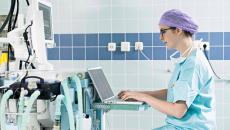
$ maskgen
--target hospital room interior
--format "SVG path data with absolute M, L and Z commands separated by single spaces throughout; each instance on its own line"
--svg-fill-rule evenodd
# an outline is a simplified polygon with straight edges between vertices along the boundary
M 230 14 L 230 0 L 0 0 L 0 130 L 230 130 Z

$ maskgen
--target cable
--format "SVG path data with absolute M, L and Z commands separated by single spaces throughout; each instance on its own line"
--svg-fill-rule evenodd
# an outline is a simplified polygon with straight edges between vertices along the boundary
M 27 5 L 29 6 L 30 4 L 29 5 L 29 0 L 26 0 Z
M 27 64 L 30 58 L 30 54 L 25 62 L 25 68 L 27 68 Z
M 30 46 L 30 43 L 28 39 L 28 31 L 27 31 L 29 27 L 30 27 L 34 24 L 33 23 L 31 20 L 31 24 L 27 26 L 23 34 L 24 41 L 25 41 L 28 53 L 28 57 L 26 61 L 25 62 L 25 68 L 27 68 L 27 63 L 30 63 L 28 62 L 30 58 L 30 57 L 32 54 Z
M 9 21 L 10 18 L 12 14 L 13 7 L 12 3 L 13 4 L 11 1 L 11 5 L 10 10 L 8 14 L 6 19 L 0 29 L 0 33 L 3 31 Z
M 17 8 L 15 17 L 14 22 L 12 28 L 12 30 L 16 28 L 15 27 L 18 17 L 19 11 L 19 0 L 16 1 L 17 5 Z
M 207 49 L 206 51 L 207 45 L 205 44 L 203 44 L 204 52 L 204 54 L 212 70 L 214 74 L 217 78 L 222 80 L 222 78 L 221 77 L 217 75 L 212 66 L 212 64 L 211 64 L 207 55 Z
M 7 71 L 9 71 L 9 64 L 10 60 L 9 62 L 10 58 L 10 55 L 9 57 L 10 53 L 10 44 L 8 44 L 7 54 L 8 52 L 7 59 Z
M 147 56 L 146 55 L 144 52 L 140 50 L 140 52 L 145 58 L 145 59 L 149 60 L 151 59 Z
M 22 83 L 23 79 L 25 79 L 28 75 L 28 71 L 26 71 L 26 73 L 23 77 L 20 82 L 20 88 L 22 88 Z
M 12 20 L 15 7 L 16 0 L 11 0 L 11 9 L 12 9 L 10 13 L 10 16 L 8 24 L 8 31 L 9 33 L 12 29 L 12 25 L 11 27 L 12 23 Z
M 15 4 L 16 0 L 11 0 L 11 5 L 9 13 L 7 17 L 7 19 L 6 24 L 8 21 L 8 32 L 9 32 L 13 29 L 11 27 L 13 14 L 14 12 L 15 5 L 16 3 Z M 7 71 L 9 71 L 9 65 L 10 59 L 10 55 L 12 52 L 12 47 L 9 43 L 8 45 L 7 54 L 8 52 L 7 59 Z

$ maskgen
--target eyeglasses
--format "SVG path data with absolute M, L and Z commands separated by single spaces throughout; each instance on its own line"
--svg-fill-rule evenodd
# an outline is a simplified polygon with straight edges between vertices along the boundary
M 160 29 L 160 33 L 163 37 L 163 34 L 165 34 L 167 30 L 172 30 L 177 28 L 175 27 L 171 27 L 164 29 Z

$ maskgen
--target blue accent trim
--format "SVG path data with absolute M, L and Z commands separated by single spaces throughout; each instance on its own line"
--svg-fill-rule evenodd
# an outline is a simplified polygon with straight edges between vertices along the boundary
M 152 60 L 152 47 L 144 47 L 142 52 L 147 56 L 147 58 L 146 57 L 142 54 L 141 53 L 140 51 L 140 60 L 149 60 L 147 59 L 148 58 L 151 60 Z
M 132 46 L 135 46 L 135 42 L 139 41 L 138 40 L 138 33 L 126 33 L 126 41 L 130 42 L 131 47 Z
M 111 41 L 111 34 L 101 33 L 103 34 L 99 34 L 99 46 L 108 46 L 108 43 L 112 42 Z
M 138 34 L 140 35 L 140 41 L 144 43 L 142 44 L 145 46 L 152 46 L 152 33 L 142 33 Z
M 223 60 L 223 47 L 211 47 L 210 50 L 210 56 L 209 54 L 210 60 Z
M 72 34 L 60 34 L 60 46 L 71 47 L 72 45 Z
M 116 46 L 120 46 L 122 41 L 125 41 L 125 38 L 123 33 L 113 33 L 112 36 L 112 42 L 114 42 L 118 45 Z
M 85 34 L 73 34 L 73 46 L 85 46 Z
M 99 34 L 96 33 L 92 34 L 54 34 L 54 40 L 56 44 L 57 48 L 51 48 L 47 49 L 48 55 L 48 60 L 84 60 L 86 56 L 86 60 L 111 60 L 111 54 L 112 56 L 112 60 L 126 60 L 124 59 L 131 60 L 147 60 L 137 51 L 134 50 L 135 42 L 140 41 L 144 42 L 144 48 L 143 52 L 151 59 L 156 60 L 163 60 L 168 59 L 169 61 L 169 57 L 175 50 L 166 50 L 164 43 L 160 39 L 160 33 L 99 33 Z M 230 60 L 230 32 L 200 32 L 195 35 L 195 39 L 199 40 L 201 38 L 205 41 L 210 41 L 211 47 L 209 53 L 210 53 L 209 58 L 212 60 Z M 125 53 L 120 51 L 120 45 L 122 41 L 127 41 L 131 43 L 131 48 L 130 52 Z M 110 42 L 115 42 L 117 45 L 117 52 L 109 52 L 107 49 L 107 44 Z M 73 52 L 73 59 L 72 58 L 72 50 Z M 98 53 L 100 54 L 98 58 Z M 138 53 L 140 54 L 138 58 Z M 124 57 L 126 53 L 126 58 Z M 98 51 L 99 46 L 99 53 Z
M 112 56 L 111 52 L 109 52 L 107 47 L 100 47 L 99 50 L 99 60 L 111 60 L 111 54 Z
M 73 60 L 85 60 L 85 48 L 73 48 Z
M 119 47 L 116 48 L 118 49 L 114 52 L 112 52 L 112 59 L 115 60 L 125 60 L 125 52 L 121 52 L 121 48 Z
M 126 60 L 137 60 L 138 58 L 138 51 L 135 51 L 135 47 L 131 47 L 130 50 L 130 52 L 126 53 Z
M 165 45 L 160 39 L 160 33 L 153 33 L 153 46 L 165 46 Z
M 98 48 L 86 48 L 86 60 L 98 60 Z
M 72 48 L 60 48 L 60 60 L 72 60 Z
M 209 41 L 209 33 L 207 32 L 200 32 L 196 34 L 195 35 L 195 39 L 198 40 L 203 39 L 203 41 Z
M 210 32 L 210 46 L 216 45 L 221 46 L 223 46 L 223 32 Z
M 153 47 L 153 60 L 165 60 L 166 58 L 166 48 L 164 47 Z
M 48 60 L 59 60 L 59 48 L 49 48 L 47 49 L 48 55 Z
M 230 32 L 224 32 L 224 45 L 230 45 Z
M 98 46 L 99 45 L 98 42 L 98 34 L 86 34 L 86 46 Z
M 224 60 L 230 60 L 230 47 L 225 47 L 224 50 Z

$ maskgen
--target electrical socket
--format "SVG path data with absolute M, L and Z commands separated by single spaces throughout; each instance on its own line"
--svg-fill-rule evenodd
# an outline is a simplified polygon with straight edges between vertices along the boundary
M 200 49 L 203 50 L 204 50 L 204 46 L 205 45 L 206 45 L 206 49 L 205 50 L 208 51 L 210 50 L 210 43 L 205 41 L 201 41 L 197 40 L 199 41 L 194 41 L 196 46 Z
M 143 49 L 143 42 L 135 42 L 135 48 L 136 52 L 137 50 L 142 51 Z
M 108 43 L 108 51 L 112 51 L 110 52 L 116 51 L 116 43 Z
M 203 51 L 204 49 L 204 45 L 206 45 L 206 49 L 204 50 L 209 51 L 210 49 L 210 43 L 208 42 L 201 42 L 200 45 L 202 47 L 200 47 Z

